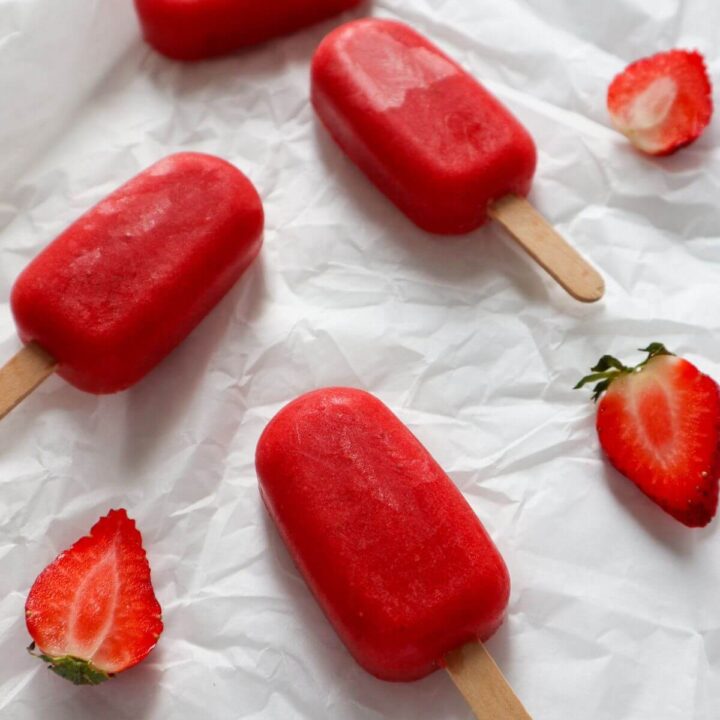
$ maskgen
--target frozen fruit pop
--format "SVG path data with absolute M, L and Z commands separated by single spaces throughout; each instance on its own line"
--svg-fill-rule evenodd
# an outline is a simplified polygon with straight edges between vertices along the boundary
M 295 561 L 334 628 L 359 664 L 381 680 L 414 681 L 446 663 L 452 670 L 464 664 L 459 657 L 484 655 L 477 641 L 489 638 L 502 622 L 509 596 L 509 577 L 504 561 L 470 506 L 425 448 L 385 405 L 367 392 L 346 388 L 327 388 L 303 395 L 286 406 L 270 421 L 257 446 L 256 465 L 262 497 Z M 496 717 L 528 717 L 508 714 Z
M 123 390 L 137 382 L 179 344 L 235 283 L 256 256 L 262 243 L 263 213 L 261 201 L 253 185 L 237 168 L 216 157 L 195 153 L 180 153 L 161 160 L 122 186 L 82 216 L 39 254 L 21 274 L 12 289 L 11 303 L 19 333 L 26 347 L 0 371 L 0 418 L 54 370 L 77 388 L 94 393 L 110 393 Z
M 603 295 L 603 279 L 552 228 L 526 200 L 536 166 L 536 150 L 532 138 L 512 114 L 465 70 L 407 25 L 388 20 L 364 19 L 345 24 L 328 35 L 317 49 L 312 64 L 312 101 L 320 118 L 336 142 L 390 200 L 421 228 L 440 235 L 471 232 L 491 217 L 505 226 L 522 247 L 572 295 L 582 301 L 596 301 Z
M 183 60 L 196 60 L 228 53 L 245 46 L 260 43 L 277 36 L 290 33 L 356 6 L 363 0 L 252 0 L 134 0 L 146 40 L 157 50 L 168 57 Z

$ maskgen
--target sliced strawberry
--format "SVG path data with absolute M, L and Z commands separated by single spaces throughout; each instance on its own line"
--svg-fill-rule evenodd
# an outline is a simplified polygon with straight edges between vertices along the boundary
M 599 401 L 596 425 L 601 445 L 613 465 L 669 514 L 689 527 L 702 527 L 710 522 L 717 511 L 720 470 L 720 390 L 715 382 L 687 361 L 671 354 L 658 342 L 645 349 L 649 356 L 644 362 L 633 368 L 627 367 L 611 356 L 604 356 L 594 368 L 592 374 L 580 381 L 576 387 L 596 381 L 594 399 Z
M 143 660 L 154 647 L 163 628 L 161 609 L 151 585 L 150 570 L 139 531 L 124 509 L 112 510 L 95 524 L 90 533 L 58 556 L 36 579 L 26 602 L 26 620 L 28 629 L 45 662 L 49 662 L 52 670 L 78 684 L 98 684 L 112 675 L 131 667 Z
M 639 150 L 652 155 L 668 155 L 698 138 L 710 121 L 713 109 L 711 85 L 702 55 L 696 51 L 673 50 L 636 61 L 615 77 L 608 90 L 608 109 L 613 123 Z

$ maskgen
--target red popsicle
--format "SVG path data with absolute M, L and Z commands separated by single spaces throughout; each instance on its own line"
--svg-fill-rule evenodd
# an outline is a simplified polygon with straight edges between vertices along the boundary
M 312 101 L 317 113 L 337 143 L 389 199 L 422 229 L 439 234 L 467 233 L 482 225 L 490 216 L 505 225 L 526 251 L 578 300 L 595 301 L 603 295 L 603 279 L 547 224 L 525 199 L 535 171 L 536 151 L 530 135 L 508 110 L 467 72 L 422 36 L 404 24 L 387 20 L 363 19 L 345 24 L 328 35 L 317 49 L 312 66 Z
M 195 60 L 223 54 L 294 31 L 349 9 L 359 4 L 361 0 L 244 0 L 135 0 L 145 39 L 160 52 L 174 59 Z
M 168 157 L 142 172 L 87 212 L 40 253 L 20 275 L 12 291 L 11 303 L 20 336 L 26 346 L 0 373 L 0 418 L 54 370 L 80 389 L 95 393 L 112 393 L 132 386 L 162 360 L 202 319 L 241 276 L 260 250 L 263 219 L 262 202 L 250 181 L 237 168 L 216 157 L 194 153 L 182 153 Z
M 364 391 L 345 388 L 328 388 L 303 395 L 282 409 L 265 429 L 257 447 L 256 464 L 262 497 L 294 559 L 331 623 L 357 661 L 369 672 L 384 680 L 405 681 L 417 679 L 454 659 L 467 643 L 482 650 L 476 641 L 488 639 L 502 622 L 509 595 L 509 578 L 505 564 L 483 526 L 456 487 L 417 439 L 383 403 Z M 502 715 L 511 719 L 527 715 Z

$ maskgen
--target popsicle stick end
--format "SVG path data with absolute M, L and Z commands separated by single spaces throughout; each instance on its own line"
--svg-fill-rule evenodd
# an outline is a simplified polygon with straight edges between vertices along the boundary
M 567 243 L 526 198 L 511 194 L 501 198 L 491 205 L 488 211 L 490 217 L 500 223 L 527 253 L 544 269 L 575 299 L 582 302 L 591 303 L 599 300 L 604 296 L 605 286 L 603 278 L 572 246 Z
M 478 642 L 471 642 L 445 655 L 446 668 L 451 678 L 463 696 L 478 720 L 532 720 L 520 701 L 482 643 Z
M 0 419 L 2 419 L 45 380 L 57 368 L 57 361 L 36 343 L 29 343 L 22 348 L 7 364 L 0 369 Z

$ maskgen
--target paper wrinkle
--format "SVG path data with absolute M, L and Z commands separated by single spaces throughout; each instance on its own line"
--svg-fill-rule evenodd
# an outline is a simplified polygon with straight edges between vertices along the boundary
M 0 0 L 0 151 L 0 359 L 19 349 L 8 302 L 13 281 L 30 259 L 76 218 L 137 172 L 174 151 L 217 153 L 242 169 L 262 192 L 267 220 L 262 255 L 223 302 L 159 368 L 127 393 L 94 398 L 52 377 L 1 424 L 0 455 L 0 712 L 10 720 L 105 718 L 252 720 L 317 718 L 427 720 L 467 720 L 471 714 L 442 671 L 413 684 L 387 684 L 368 676 L 349 656 L 302 581 L 261 503 L 254 470 L 255 445 L 268 420 L 291 398 L 322 385 L 366 387 L 392 407 L 455 480 L 503 553 L 514 583 L 507 621 L 487 645 L 534 718 L 716 720 L 720 699 L 719 523 L 691 532 L 661 512 L 601 458 L 589 393 L 571 389 L 603 353 L 639 361 L 637 349 L 659 339 L 719 379 L 717 298 L 720 233 L 720 124 L 715 120 L 697 143 L 666 159 L 644 158 L 611 127 L 604 103 L 608 83 L 629 61 L 676 45 L 704 52 L 720 106 L 719 5 L 698 0 L 624 1 L 603 5 L 552 0 L 416 0 L 376 0 L 371 13 L 412 24 L 478 77 L 521 119 L 539 144 L 539 166 L 530 199 L 604 275 L 609 292 L 598 306 L 579 305 L 555 287 L 497 227 L 458 238 L 434 238 L 418 230 L 344 157 L 314 117 L 308 98 L 310 57 L 326 31 L 369 8 L 233 56 L 195 65 L 170 62 L 142 43 L 130 2 Z M 112 507 L 126 507 L 143 534 L 166 626 L 158 646 L 145 663 L 97 689 L 73 689 L 25 653 L 24 601 L 38 572 Z

